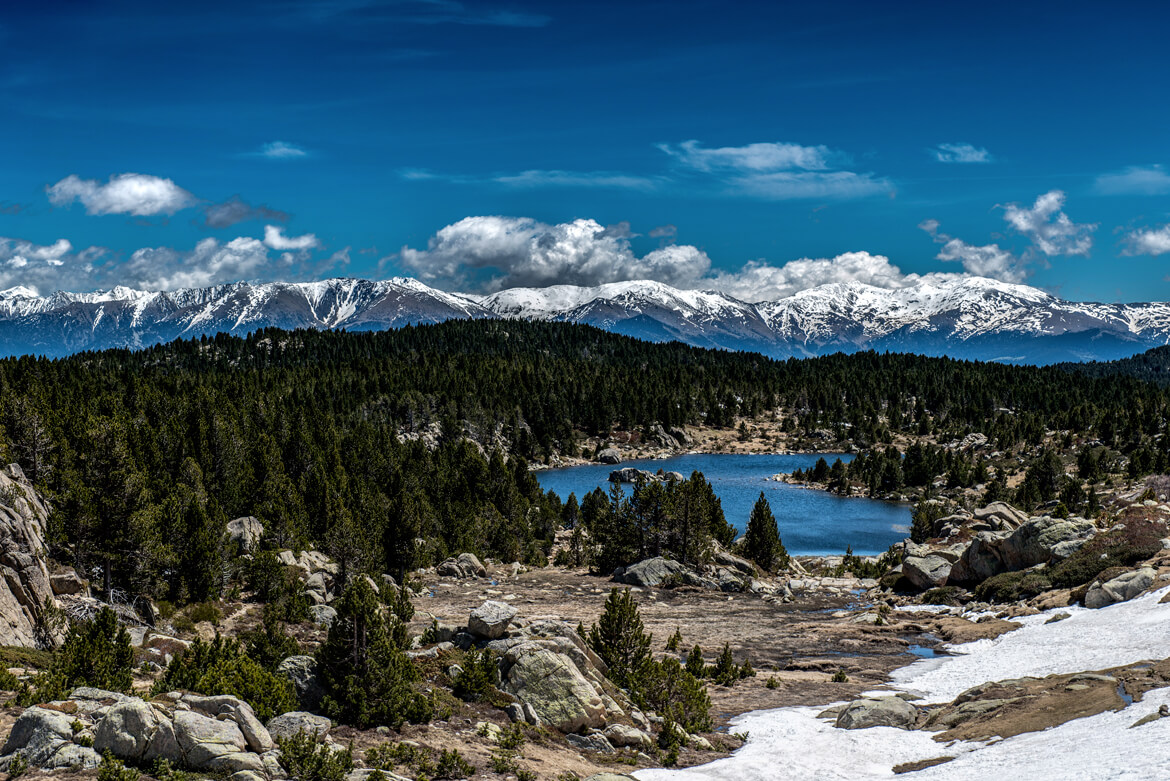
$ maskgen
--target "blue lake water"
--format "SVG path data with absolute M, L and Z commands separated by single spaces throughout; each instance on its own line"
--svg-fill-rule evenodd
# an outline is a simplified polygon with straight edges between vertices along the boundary
M 623 462 L 619 467 L 607 465 L 588 465 L 539 471 L 535 473 L 542 488 L 555 491 L 563 500 L 575 492 L 579 501 L 594 488 L 609 489 L 608 475 L 616 468 L 633 467 L 654 472 L 660 469 L 679 472 L 688 478 L 694 469 L 702 472 L 720 498 L 726 519 L 742 531 L 759 494 L 763 491 L 776 518 L 782 540 L 789 553 L 795 555 L 826 555 L 843 554 L 849 545 L 858 556 L 884 553 L 890 545 L 905 538 L 911 522 L 911 507 L 905 504 L 854 497 L 844 497 L 768 480 L 774 474 L 812 467 L 820 456 L 816 454 L 693 454 L 664 459 Z M 843 461 L 851 461 L 852 455 L 841 455 Z M 830 464 L 837 456 L 827 455 Z

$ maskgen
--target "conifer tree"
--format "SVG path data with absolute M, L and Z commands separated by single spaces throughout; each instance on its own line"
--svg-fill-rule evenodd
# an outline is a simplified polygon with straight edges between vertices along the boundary
M 337 615 L 324 642 L 317 651 L 318 673 L 326 694 L 321 707 L 329 717 L 360 728 L 381 724 L 397 727 L 407 720 L 416 723 L 429 720 L 431 713 L 430 702 L 413 688 L 419 676 L 411 661 L 394 641 L 395 633 L 384 613 L 382 604 L 365 578 L 355 578 L 335 605 Z M 406 633 L 397 633 L 402 640 Z
M 701 647 L 696 643 L 688 654 L 685 665 L 687 672 L 696 678 L 702 679 L 706 674 L 706 667 Z
M 777 524 L 763 491 L 762 491 L 751 512 L 745 533 L 744 548 L 745 555 L 766 571 L 774 571 L 774 567 L 783 567 L 787 565 L 788 555 L 779 536 Z
M 619 686 L 633 690 L 638 689 L 651 662 L 651 635 L 645 632 L 636 603 L 629 590 L 613 588 L 606 602 L 604 611 L 599 620 L 589 631 L 589 644 L 607 665 L 610 679 Z

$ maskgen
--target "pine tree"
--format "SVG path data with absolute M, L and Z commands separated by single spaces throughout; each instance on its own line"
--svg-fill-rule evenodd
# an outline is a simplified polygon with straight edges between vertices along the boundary
M 710 672 L 710 677 L 717 683 L 721 685 L 729 686 L 739 679 L 739 670 L 734 661 L 733 656 L 728 643 L 725 644 L 715 664 Z
M 397 727 L 406 721 L 417 723 L 429 720 L 431 713 L 430 702 L 413 688 L 419 676 L 411 661 L 394 641 L 395 635 L 404 641 L 405 633 L 395 633 L 383 613 L 383 605 L 365 578 L 355 578 L 335 605 L 337 615 L 324 642 L 317 651 L 318 673 L 326 694 L 321 707 L 329 717 L 360 728 L 381 724 Z
M 705 677 L 706 673 L 706 667 L 702 650 L 698 644 L 695 644 L 687 656 L 685 666 L 688 673 L 698 679 Z
M 751 512 L 745 534 L 744 547 L 744 554 L 769 573 L 777 566 L 782 568 L 787 565 L 788 555 L 781 541 L 776 521 L 762 491 Z
M 607 665 L 610 679 L 619 686 L 634 691 L 640 686 L 651 660 L 651 635 L 645 632 L 636 603 L 628 589 L 621 590 L 612 588 L 599 621 L 589 630 L 589 644 Z

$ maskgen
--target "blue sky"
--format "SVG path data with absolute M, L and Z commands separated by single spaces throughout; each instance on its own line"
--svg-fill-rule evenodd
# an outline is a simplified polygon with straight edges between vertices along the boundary
M 1170 13 L 1158 3 L 915 3 L 513 2 L 276 0 L 252 3 L 56 2 L 8 4 L 0 12 L 0 94 L 4 104 L 0 186 L 0 286 L 87 290 L 119 284 L 163 288 L 247 279 L 412 275 L 441 287 L 486 290 L 516 284 L 593 283 L 645 275 L 688 287 L 718 287 L 745 298 L 786 294 L 818 282 L 852 278 L 897 287 L 934 273 L 975 273 L 1036 285 L 1076 300 L 1170 299 L 1170 104 L 1164 94 L 1170 56 L 1164 40 Z

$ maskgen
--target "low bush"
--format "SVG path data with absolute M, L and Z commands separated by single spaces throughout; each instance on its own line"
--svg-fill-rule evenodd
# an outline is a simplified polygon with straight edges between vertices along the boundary
M 346 776 L 353 768 L 352 745 L 343 750 L 336 750 L 333 746 L 318 742 L 316 735 L 302 731 L 288 738 L 276 738 L 280 751 L 280 764 L 294 781 L 344 781 Z
M 172 660 L 164 674 L 154 685 L 154 693 L 176 690 L 186 690 L 206 695 L 232 695 L 248 703 L 262 721 L 296 708 L 295 690 L 287 679 L 266 669 L 246 654 L 239 641 L 217 637 L 211 643 L 196 639 L 191 646 Z
M 454 695 L 466 701 L 479 701 L 484 699 L 494 688 L 496 673 L 496 663 L 493 652 L 489 649 L 472 649 L 466 654 L 461 670 L 454 678 L 452 689 Z

